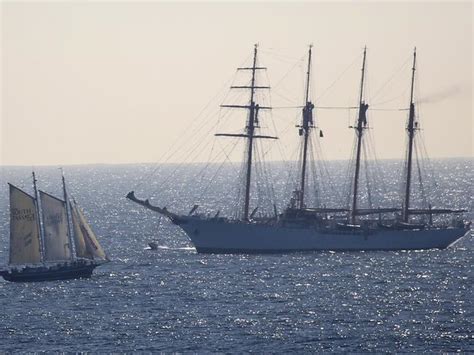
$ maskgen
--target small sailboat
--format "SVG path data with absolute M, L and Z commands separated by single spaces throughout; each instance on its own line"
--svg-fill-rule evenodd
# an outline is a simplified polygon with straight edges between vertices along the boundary
M 109 260 L 88 223 L 82 211 L 74 200 L 68 202 L 68 198 L 64 176 L 62 177 L 64 200 L 37 189 L 35 173 L 33 173 L 34 196 L 9 183 L 10 193 L 10 246 L 9 265 L 0 271 L 0 275 L 7 281 L 18 282 L 25 282 L 85 278 L 89 278 L 95 268 Z

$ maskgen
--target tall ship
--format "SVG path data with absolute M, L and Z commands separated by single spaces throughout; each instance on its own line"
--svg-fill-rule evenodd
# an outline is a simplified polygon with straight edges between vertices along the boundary
M 33 178 L 34 196 L 9 183 L 10 207 L 10 232 L 9 265 L 0 270 L 0 274 L 6 281 L 22 282 L 44 281 L 83 278 L 89 278 L 96 267 L 108 261 L 108 258 L 103 250 L 80 208 L 73 198 L 69 202 L 64 175 L 62 177 L 64 200 L 37 189 L 37 180 L 33 171 Z
M 366 68 L 366 48 L 363 53 L 359 100 L 355 124 L 351 127 L 355 132 L 354 166 L 352 170 L 350 202 L 346 206 L 330 208 L 325 206 L 311 207 L 306 204 L 310 191 L 308 182 L 309 142 L 315 127 L 313 112 L 315 107 L 310 98 L 310 84 L 312 47 L 309 48 L 305 81 L 305 103 L 302 109 L 301 123 L 297 126 L 301 144 L 298 172 L 298 184 L 286 208 L 280 213 L 275 209 L 273 216 L 256 217 L 257 206 L 251 206 L 252 180 L 255 144 L 257 140 L 278 138 L 260 133 L 261 122 L 260 111 L 272 109 L 257 101 L 257 90 L 269 88 L 256 83 L 257 72 L 266 69 L 258 64 L 258 45 L 253 50 L 253 61 L 251 66 L 239 68 L 250 73 L 250 85 L 234 87 L 250 91 L 247 105 L 220 105 L 224 107 L 247 110 L 247 121 L 241 133 L 217 133 L 222 137 L 239 137 L 246 141 L 242 195 L 243 203 L 241 213 L 237 218 L 221 217 L 218 212 L 214 217 L 196 213 L 196 204 L 187 215 L 175 213 L 171 208 L 154 206 L 146 199 L 138 199 L 133 190 L 127 194 L 128 199 L 167 218 L 185 232 L 199 253 L 279 253 L 324 250 L 333 251 L 443 249 L 452 246 L 470 231 L 470 222 L 463 220 L 464 209 L 438 208 L 412 208 L 412 185 L 414 145 L 419 128 L 414 97 L 416 62 L 416 48 L 413 54 L 413 64 L 411 69 L 410 98 L 406 128 L 407 144 L 404 174 L 404 188 L 403 201 L 393 201 L 398 205 L 381 208 L 360 208 L 361 158 L 366 131 L 369 127 L 367 112 L 369 107 L 364 94 L 364 84 Z M 440 215 L 451 215 L 450 223 L 437 223 L 434 217 Z

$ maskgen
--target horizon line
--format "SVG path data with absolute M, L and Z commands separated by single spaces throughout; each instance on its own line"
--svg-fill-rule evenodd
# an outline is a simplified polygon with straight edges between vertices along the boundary
M 146 164 L 159 165 L 177 165 L 181 164 L 185 165 L 202 164 L 226 164 L 239 163 L 242 161 L 237 161 L 215 162 L 211 163 L 206 161 L 201 161 L 182 163 L 184 162 L 157 162 L 149 161 L 147 162 L 124 162 L 106 163 L 102 162 L 90 163 L 69 163 L 63 164 L 59 163 L 45 164 L 0 164 L 0 168 L 7 168 L 11 167 L 20 168 L 54 167 L 81 166 L 102 165 L 106 166 L 115 165 L 142 165 Z M 456 160 L 463 159 L 474 160 L 474 156 L 457 156 L 453 157 L 431 157 L 426 159 L 433 160 Z M 381 158 L 375 159 L 366 159 L 369 161 L 403 161 L 406 159 L 400 158 Z M 281 163 L 294 162 L 297 160 L 267 160 L 266 163 Z M 347 158 L 342 159 L 328 159 L 322 160 L 326 162 L 347 161 L 352 160 Z

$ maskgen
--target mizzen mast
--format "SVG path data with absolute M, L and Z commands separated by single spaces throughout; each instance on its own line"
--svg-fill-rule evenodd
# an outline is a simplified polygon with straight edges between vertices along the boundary
M 415 116 L 414 93 L 414 82 L 416 66 L 416 49 L 415 47 L 413 57 L 412 76 L 411 81 L 410 104 L 408 122 L 406 129 L 408 134 L 408 143 L 407 166 L 406 176 L 405 197 L 403 209 L 403 221 L 408 223 L 409 217 L 410 191 L 411 181 L 412 160 L 413 150 L 414 136 L 417 129 L 417 122 L 415 122 Z
M 365 72 L 366 54 L 366 46 L 363 53 L 363 59 L 360 90 L 359 106 L 359 110 L 357 124 L 357 126 L 355 127 L 357 138 L 356 165 L 355 170 L 353 186 L 353 197 L 351 213 L 351 223 L 355 225 L 355 221 L 357 214 L 357 198 L 360 167 L 361 148 L 363 136 L 364 129 L 366 129 L 367 123 L 367 117 L 366 115 L 369 105 L 363 101 L 363 93 Z
M 303 209 L 305 205 L 304 204 L 304 197 L 306 181 L 307 154 L 308 152 L 308 142 L 310 135 L 311 128 L 314 128 L 313 121 L 313 115 L 312 111 L 315 105 L 310 101 L 309 95 L 310 89 L 311 62 L 312 56 L 312 45 L 309 46 L 308 60 L 305 95 L 305 105 L 302 111 L 302 122 L 301 126 L 297 126 L 300 128 L 299 133 L 303 138 L 303 152 L 301 170 L 301 181 L 298 199 L 299 201 L 299 209 Z

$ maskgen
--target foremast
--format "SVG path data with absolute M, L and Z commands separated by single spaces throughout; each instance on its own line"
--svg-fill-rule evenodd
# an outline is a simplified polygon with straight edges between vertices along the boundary
M 248 110 L 248 117 L 245 129 L 245 134 L 237 134 L 219 133 L 215 136 L 240 137 L 247 138 L 247 144 L 245 162 L 246 169 L 245 174 L 245 182 L 244 205 L 242 219 L 245 221 L 249 221 L 250 196 L 251 190 L 252 162 L 253 158 L 254 140 L 258 138 L 278 139 L 276 137 L 257 135 L 255 133 L 256 128 L 259 128 L 258 114 L 260 109 L 272 109 L 268 107 L 261 106 L 255 102 L 255 94 L 257 89 L 269 89 L 269 86 L 258 86 L 256 83 L 256 74 L 257 70 L 265 70 L 266 68 L 257 66 L 258 45 L 255 43 L 254 50 L 252 67 L 242 67 L 237 70 L 250 70 L 252 75 L 251 78 L 250 86 L 231 86 L 231 89 L 248 89 L 250 93 L 249 105 L 221 105 L 221 107 L 234 108 L 243 108 Z
M 308 60 L 306 77 L 305 96 L 305 105 L 302 111 L 302 121 L 301 126 L 296 126 L 300 128 L 299 133 L 302 138 L 303 151 L 302 151 L 301 174 L 299 191 L 296 191 L 298 202 L 298 208 L 302 210 L 305 206 L 304 202 L 306 182 L 307 157 L 308 153 L 308 142 L 310 137 L 311 129 L 314 128 L 313 119 L 313 112 L 314 104 L 310 100 L 310 87 L 311 69 L 312 49 L 312 45 L 309 45 Z
M 403 213 L 402 217 L 404 222 L 408 223 L 409 219 L 410 195 L 411 180 L 412 162 L 413 149 L 415 133 L 417 129 L 417 122 L 415 122 L 415 116 L 414 93 L 414 85 L 416 65 L 416 46 L 413 55 L 413 61 L 411 82 L 410 101 L 409 113 L 408 122 L 406 130 L 407 130 L 408 138 L 406 174 L 405 195 L 403 209 Z
M 259 105 L 255 103 L 254 99 L 255 95 L 255 81 L 256 73 L 257 51 L 257 45 L 255 45 L 254 50 L 253 65 L 251 70 L 252 74 L 250 90 L 250 101 L 249 114 L 246 128 L 248 137 L 247 138 L 247 161 L 246 176 L 245 197 L 243 217 L 244 220 L 248 220 L 249 214 L 250 191 L 251 179 L 252 162 L 253 152 L 253 144 L 255 128 L 255 125 L 258 124 L 258 115 Z
M 366 116 L 369 105 L 365 103 L 363 94 L 365 74 L 366 54 L 366 48 L 365 46 L 363 54 L 362 72 L 361 77 L 360 92 L 359 105 L 357 125 L 354 128 L 356 132 L 357 143 L 356 154 L 356 163 L 353 184 L 353 190 L 351 214 L 351 223 L 355 225 L 357 213 L 357 201 L 360 167 L 361 149 L 364 130 L 367 128 L 367 116 Z

